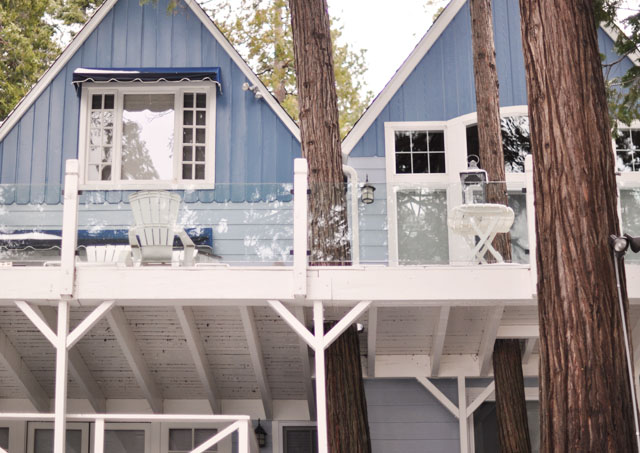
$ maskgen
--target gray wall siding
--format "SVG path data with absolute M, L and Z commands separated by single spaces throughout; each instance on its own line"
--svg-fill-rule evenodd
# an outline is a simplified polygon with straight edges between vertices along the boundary
M 292 182 L 293 159 L 300 156 L 300 145 L 292 134 L 266 103 L 243 91 L 241 87 L 246 77 L 205 27 L 184 3 L 180 3 L 173 15 L 166 12 L 167 0 L 161 0 L 140 6 L 138 0 L 120 0 L 109 13 L 1 143 L 0 184 L 40 184 L 59 185 L 63 182 L 64 160 L 78 157 L 79 97 L 71 83 L 73 71 L 79 67 L 158 67 L 219 66 L 221 70 L 222 93 L 217 95 L 216 116 L 216 183 Z M 56 203 L 60 199 L 51 194 L 46 197 L 48 203 Z

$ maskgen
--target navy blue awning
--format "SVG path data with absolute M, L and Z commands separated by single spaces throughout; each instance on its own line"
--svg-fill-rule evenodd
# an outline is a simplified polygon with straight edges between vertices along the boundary
M 112 82 L 138 82 L 145 83 L 168 82 L 199 81 L 209 81 L 217 84 L 221 86 L 219 67 L 192 67 L 188 68 L 78 68 L 74 71 L 72 82 L 77 89 L 85 82 L 105 83 Z

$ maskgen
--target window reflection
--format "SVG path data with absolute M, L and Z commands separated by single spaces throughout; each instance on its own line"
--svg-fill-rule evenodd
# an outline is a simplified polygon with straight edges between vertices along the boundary
M 523 173 L 525 157 L 531 152 L 530 145 L 530 132 L 528 116 L 514 116 L 501 118 L 501 124 L 503 151 L 505 164 L 505 171 L 511 173 Z M 472 125 L 467 127 L 466 133 L 467 141 L 467 155 L 475 155 L 479 156 L 479 149 L 478 130 L 477 125 Z
M 616 162 L 617 170 L 625 172 L 634 171 L 640 171 L 640 129 L 618 129 L 615 139 L 616 145 Z

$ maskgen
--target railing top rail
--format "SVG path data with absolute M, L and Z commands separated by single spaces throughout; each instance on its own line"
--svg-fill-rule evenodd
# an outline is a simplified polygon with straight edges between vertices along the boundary
M 65 417 L 70 421 L 95 420 L 104 420 L 108 422 L 150 422 L 154 421 L 169 422 L 225 422 L 248 421 L 252 418 L 246 415 L 199 415 L 177 414 L 69 414 Z M 52 413 L 0 413 L 0 420 L 19 420 L 42 421 L 53 421 L 56 415 Z

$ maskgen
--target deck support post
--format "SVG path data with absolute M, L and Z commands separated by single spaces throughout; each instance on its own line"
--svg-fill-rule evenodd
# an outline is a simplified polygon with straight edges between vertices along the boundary
M 460 445 L 460 453 L 469 453 L 468 419 L 468 415 L 466 396 L 466 380 L 464 376 L 459 376 L 457 380 L 458 386 L 459 427 Z
M 317 418 L 318 448 L 319 453 L 328 453 L 328 435 L 326 397 L 326 379 L 324 337 L 324 324 L 323 303 L 317 300 L 314 304 L 314 332 L 316 344 L 315 353 L 316 398 Z
M 65 453 L 66 423 L 67 387 L 68 365 L 68 355 L 67 340 L 69 324 L 69 302 L 66 300 L 61 300 L 58 305 L 57 337 L 56 346 L 56 370 L 55 393 L 55 410 L 54 433 L 54 453 Z

